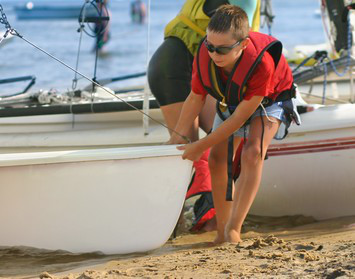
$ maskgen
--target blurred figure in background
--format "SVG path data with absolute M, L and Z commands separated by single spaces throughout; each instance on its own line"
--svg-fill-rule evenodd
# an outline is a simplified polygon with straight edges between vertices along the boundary
M 108 20 L 99 20 L 95 22 L 95 27 L 96 41 L 94 51 L 98 50 L 100 54 L 101 53 L 105 52 L 104 47 L 104 45 L 106 45 L 110 38 L 110 21 Z M 96 0 L 98 11 L 99 9 L 99 17 L 110 17 L 111 15 L 109 10 L 108 9 L 108 0 Z
M 136 23 L 143 24 L 145 20 L 146 12 L 146 8 L 144 3 L 140 0 L 133 0 L 135 1 L 131 2 L 131 18 L 133 23 Z

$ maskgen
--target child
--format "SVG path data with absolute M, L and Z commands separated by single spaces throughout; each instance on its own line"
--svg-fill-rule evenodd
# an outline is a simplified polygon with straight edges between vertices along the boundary
M 241 242 L 241 227 L 256 195 L 260 183 L 264 159 L 269 145 L 272 139 L 276 134 L 282 121 L 288 126 L 292 116 L 294 118 L 291 98 L 294 97 L 294 90 L 292 73 L 285 59 L 282 55 L 282 44 L 271 36 L 255 32 L 249 32 L 248 16 L 241 8 L 231 5 L 222 5 L 212 17 L 207 28 L 207 36 L 201 44 L 194 61 L 191 87 L 191 91 L 184 105 L 174 133 L 168 142 L 172 144 L 187 143 L 180 135 L 186 135 L 194 120 L 200 112 L 204 104 L 207 94 L 211 95 L 219 101 L 213 127 L 213 132 L 202 139 L 177 148 L 184 151 L 182 158 L 197 161 L 206 149 L 211 148 L 209 159 L 209 165 L 211 174 L 213 198 L 216 211 L 217 223 L 217 236 L 215 240 L 216 244 L 224 242 Z M 232 195 L 232 191 L 227 192 L 227 181 L 231 183 L 230 176 L 227 172 L 227 156 L 235 153 L 228 144 L 228 138 L 234 134 L 233 146 L 237 148 L 243 137 L 248 137 L 241 154 L 241 171 L 233 197 L 233 202 L 226 201 L 226 193 Z M 285 104 L 292 108 L 286 110 Z
M 175 128 L 181 112 L 183 104 L 191 90 L 191 83 L 193 59 L 197 52 L 201 39 L 205 37 L 206 33 L 206 29 L 211 17 L 215 12 L 217 8 L 225 4 L 229 4 L 238 5 L 248 12 L 250 24 L 255 32 L 259 29 L 260 4 L 260 0 L 185 0 L 183 5 L 177 16 L 166 25 L 164 33 L 164 41 L 151 58 L 147 71 L 147 75 L 150 89 L 159 104 L 164 117 L 165 122 L 169 129 L 169 133 Z M 194 208 L 196 219 L 192 230 L 207 229 L 215 230 L 214 210 L 212 202 L 204 203 L 212 200 L 212 192 L 211 182 L 208 164 L 208 158 L 209 150 L 205 151 L 200 160 L 194 162 L 195 174 L 191 182 L 186 198 L 188 198 L 196 194 L 201 194 L 200 198 L 196 201 Z M 198 140 L 198 127 L 202 128 L 206 133 L 210 132 L 212 128 L 215 112 L 215 101 L 211 96 L 207 96 L 203 108 L 193 124 L 185 135 L 192 140 Z

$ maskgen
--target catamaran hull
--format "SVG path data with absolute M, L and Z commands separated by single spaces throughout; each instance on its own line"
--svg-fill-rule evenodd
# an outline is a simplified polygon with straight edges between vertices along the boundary
M 160 124 L 152 120 L 149 121 L 149 126 L 145 133 L 142 120 L 142 114 L 135 111 L 120 111 L 116 112 L 99 113 L 71 114 L 37 115 L 32 116 L 0 117 L 0 150 L 7 153 L 16 149 L 20 149 L 24 151 L 33 150 L 37 148 L 53 149 L 60 150 L 70 148 L 95 147 L 100 147 L 145 144 L 154 144 L 166 142 L 169 138 L 169 133 L 167 129 Z M 162 123 L 164 122 L 162 115 L 159 109 L 152 109 L 149 113 L 152 118 L 157 120 Z
M 355 215 L 355 173 L 354 169 L 355 155 L 355 105 L 349 104 L 345 105 L 325 107 L 303 115 L 303 125 L 299 127 L 293 127 L 288 137 L 282 141 L 274 141 L 268 151 L 269 159 L 265 161 L 262 182 L 258 193 L 251 210 L 252 214 L 271 216 L 296 215 L 300 214 L 314 217 L 318 219 L 325 219 L 343 216 Z
M 51 152 L 0 155 L 0 219 L 1 223 L 0 238 L 0 246 L 11 246 L 22 245 L 50 249 L 62 249 L 74 252 L 100 251 L 108 254 L 142 252 L 158 248 L 166 242 L 175 227 L 182 208 L 191 173 L 191 162 L 182 160 L 180 152 L 173 146 L 156 146 L 154 147 L 140 147 L 108 149 L 83 151 Z
M 293 125 L 287 138 L 282 141 L 274 141 L 269 149 L 269 159 L 265 162 L 263 176 L 260 189 L 251 210 L 252 214 L 275 216 L 303 214 L 322 219 L 355 214 L 355 208 L 353 198 L 355 194 L 355 180 L 353 168 L 354 157 L 353 138 L 355 134 L 355 104 L 345 104 L 322 107 L 312 112 L 302 114 L 302 126 Z M 169 134 L 165 128 L 150 120 L 149 134 L 145 136 L 142 127 L 142 116 L 136 111 L 123 112 L 101 113 L 94 114 L 31 116 L 6 117 L 0 118 L 0 151 L 4 153 L 34 150 L 35 149 L 53 149 L 60 150 L 78 148 L 106 147 L 111 145 L 154 144 L 168 140 Z M 151 115 L 155 118 L 163 121 L 159 110 L 152 110 Z

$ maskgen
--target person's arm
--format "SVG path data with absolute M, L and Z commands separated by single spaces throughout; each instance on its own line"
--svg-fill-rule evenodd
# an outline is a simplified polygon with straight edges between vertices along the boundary
M 210 134 L 204 138 L 200 140 L 190 144 L 183 146 L 177 148 L 185 151 L 182 157 L 184 159 L 188 159 L 194 161 L 198 160 L 204 151 L 209 148 L 225 140 L 237 130 L 241 128 L 243 125 L 256 110 L 260 104 L 264 97 L 262 96 L 254 96 L 249 100 L 243 100 L 237 107 L 233 114 L 225 121 L 214 131 Z
M 184 103 L 182 109 L 179 119 L 175 128 L 168 143 L 169 144 L 173 144 L 186 143 L 186 141 L 181 136 L 181 135 L 185 136 L 192 125 L 194 121 L 201 111 L 203 106 L 205 102 L 205 96 L 194 93 L 192 90 Z

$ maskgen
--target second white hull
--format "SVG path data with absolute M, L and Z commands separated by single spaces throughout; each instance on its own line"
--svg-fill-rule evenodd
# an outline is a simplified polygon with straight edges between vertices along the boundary
M 299 127 L 293 126 L 288 137 L 281 141 L 274 141 L 268 150 L 269 158 L 265 161 L 263 176 L 260 188 L 251 210 L 252 214 L 269 216 L 300 215 L 312 216 L 318 219 L 325 219 L 343 216 L 355 215 L 355 173 L 354 169 L 355 155 L 355 105 L 345 105 L 325 107 L 303 115 L 303 125 Z

